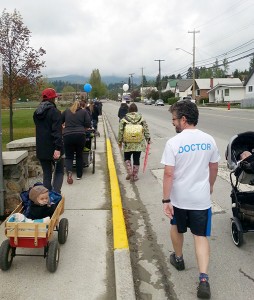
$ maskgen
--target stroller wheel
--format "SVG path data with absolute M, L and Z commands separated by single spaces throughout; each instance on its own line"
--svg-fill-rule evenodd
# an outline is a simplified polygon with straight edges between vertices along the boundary
M 231 222 L 231 234 L 234 244 L 238 247 L 240 247 L 243 243 L 243 233 L 242 231 L 238 229 L 237 223 L 233 220 Z

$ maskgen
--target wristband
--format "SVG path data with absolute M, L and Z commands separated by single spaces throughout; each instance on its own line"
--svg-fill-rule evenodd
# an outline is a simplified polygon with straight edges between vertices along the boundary
M 162 199 L 162 203 L 164 204 L 165 203 L 170 203 L 172 201 L 169 199 L 166 200 Z

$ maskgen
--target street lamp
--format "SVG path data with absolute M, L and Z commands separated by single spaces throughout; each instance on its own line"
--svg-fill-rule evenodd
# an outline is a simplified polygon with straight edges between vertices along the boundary
M 192 53 L 181 48 L 176 48 L 176 50 L 181 50 L 193 56 L 193 74 L 192 78 L 193 80 L 192 95 L 192 99 L 195 99 L 195 52 Z
M 159 99 L 161 99 L 161 66 L 160 65 L 161 61 L 166 61 L 161 59 L 157 59 L 153 61 L 158 61 L 159 63 Z
M 193 83 L 192 94 L 192 98 L 195 99 L 195 37 L 196 33 L 198 33 L 201 31 L 196 31 L 195 29 L 192 31 L 188 31 L 188 33 L 192 33 L 193 35 L 193 52 L 191 53 L 181 48 L 176 48 L 176 50 L 182 50 L 187 53 L 193 56 Z

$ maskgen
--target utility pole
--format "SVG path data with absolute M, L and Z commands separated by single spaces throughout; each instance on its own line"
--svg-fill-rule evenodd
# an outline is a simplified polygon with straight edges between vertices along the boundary
M 161 99 L 161 67 L 160 63 L 163 61 L 166 61 L 161 59 L 157 59 L 153 61 L 158 61 L 159 63 L 159 87 L 158 85 L 159 89 L 159 99 Z
M 131 85 L 130 90 L 133 91 L 133 75 L 136 73 L 131 73 L 129 74 L 131 78 L 130 81 Z
M 144 97 L 143 96 L 143 69 L 145 68 L 141 67 L 142 72 L 141 85 L 141 100 L 142 102 Z
M 193 35 L 193 81 L 192 94 L 192 98 L 195 99 L 195 95 L 196 97 L 195 92 L 195 35 L 196 33 L 200 33 L 200 31 L 196 31 L 195 29 L 192 31 L 188 31 L 188 33 L 192 33 Z

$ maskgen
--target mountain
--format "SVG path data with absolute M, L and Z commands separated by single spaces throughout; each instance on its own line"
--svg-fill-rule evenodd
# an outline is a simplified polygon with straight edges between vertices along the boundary
M 84 84 L 89 81 L 89 77 L 87 77 L 79 75 L 65 75 L 67 76 L 57 77 L 51 77 L 47 79 L 51 82 L 56 81 L 60 81 L 72 83 L 80 84 Z M 128 83 L 128 77 L 112 76 L 114 75 L 110 76 L 101 76 L 101 80 L 107 85 L 117 83 Z M 136 76 L 138 77 L 133 76 L 133 83 L 139 85 L 141 82 L 141 76 Z M 146 76 L 146 79 L 149 80 L 155 80 L 155 78 L 148 76 Z

